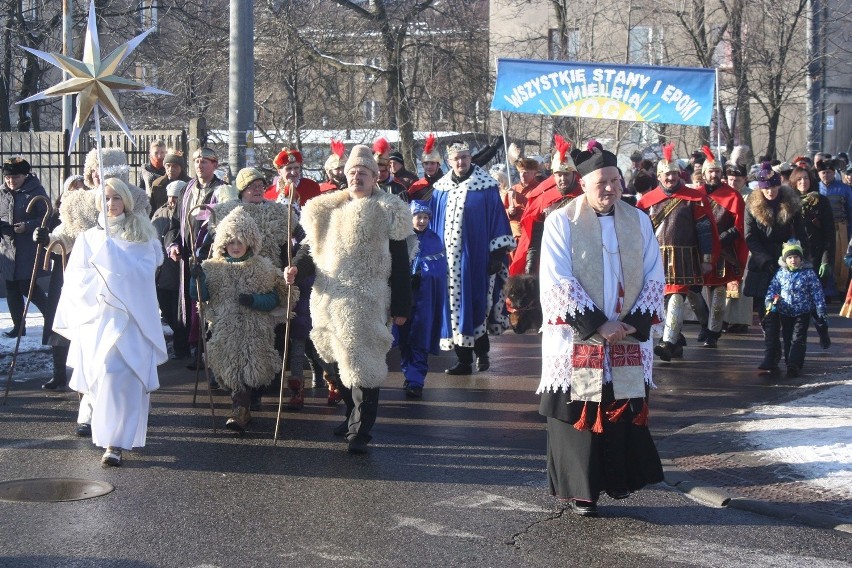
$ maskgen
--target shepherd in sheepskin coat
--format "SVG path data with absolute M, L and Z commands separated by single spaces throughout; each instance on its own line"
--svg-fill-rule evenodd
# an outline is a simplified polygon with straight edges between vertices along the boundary
M 211 337 L 207 343 L 208 348 L 207 361 L 216 374 L 217 381 L 235 391 L 257 388 L 271 383 L 280 370 L 281 361 L 274 347 L 274 328 L 279 319 L 283 321 L 284 316 L 276 311 L 260 311 L 286 301 L 287 287 L 281 271 L 274 266 L 270 259 L 255 253 L 262 248 L 262 237 L 258 226 L 242 208 L 236 208 L 219 223 L 212 249 L 212 258 L 202 263 L 209 298 L 202 292 L 202 299 L 207 299 L 205 315 L 211 326 Z M 250 251 L 245 260 L 233 259 L 227 255 L 226 246 L 233 238 L 244 243 Z M 238 301 L 240 294 L 254 295 L 252 307 L 241 305 Z M 272 306 L 263 306 L 260 297 L 271 293 L 277 296 Z M 195 295 L 195 285 L 191 283 L 191 293 Z
M 341 381 L 349 390 L 358 387 L 369 389 L 381 386 L 387 376 L 386 356 L 393 342 L 389 324 L 391 308 L 391 255 L 388 241 L 403 241 L 413 232 L 409 210 L 400 197 L 375 190 L 371 196 L 352 200 L 348 191 L 323 194 L 310 200 L 303 210 L 302 223 L 316 272 L 310 303 L 313 326 L 310 336 L 321 358 L 328 363 L 337 363 Z M 408 286 L 407 262 L 404 280 Z
M 222 219 L 234 210 L 240 208 L 251 217 L 258 227 L 263 238 L 262 249 L 254 252 L 260 255 L 269 258 L 277 268 L 282 268 L 282 250 L 286 250 L 288 237 L 286 229 L 287 225 L 287 213 L 289 208 L 292 216 L 290 223 L 291 231 L 295 229 L 299 223 L 299 215 L 286 204 L 269 201 L 257 204 L 238 201 L 231 201 L 215 204 L 214 209 L 217 219 Z M 211 220 L 212 231 L 218 227 L 218 223 Z

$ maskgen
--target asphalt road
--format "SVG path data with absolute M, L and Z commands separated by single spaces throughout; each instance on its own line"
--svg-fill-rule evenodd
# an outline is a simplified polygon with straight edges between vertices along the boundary
M 104 497 L 65 503 L 1 503 L 0 508 L 0 567 L 115 567 L 442 566 L 605 566 L 832 567 L 852 566 L 852 538 L 844 533 L 807 527 L 739 510 L 708 507 L 661 483 L 620 502 L 602 498 L 600 519 L 577 518 L 547 494 L 545 484 L 545 430 L 537 411 L 538 337 L 507 335 L 492 341 L 492 370 L 469 377 L 449 377 L 440 373 L 451 358 L 434 358 L 423 401 L 405 400 L 400 373 L 392 373 L 383 394 L 370 455 L 349 456 L 342 441 L 331 434 L 343 411 L 325 406 L 324 391 L 314 391 L 302 413 L 285 413 L 281 441 L 272 446 L 276 400 L 268 397 L 246 436 L 239 438 L 221 429 L 230 400 L 216 394 L 218 432 L 214 435 L 203 389 L 196 408 L 191 407 L 194 375 L 176 361 L 161 368 L 162 388 L 154 396 L 146 448 L 128 454 L 123 468 L 102 469 L 99 450 L 73 434 L 76 393 L 43 394 L 37 372 L 14 384 L 8 404 L 0 409 L 0 479 L 71 477 L 109 481 L 116 489 Z M 723 338 L 718 350 L 686 348 L 687 359 L 658 367 L 650 423 L 659 440 L 686 426 L 785 395 L 796 385 L 756 374 L 760 339 L 756 336 Z M 809 368 L 815 372 L 847 363 L 852 333 L 843 328 L 829 352 L 809 349 Z

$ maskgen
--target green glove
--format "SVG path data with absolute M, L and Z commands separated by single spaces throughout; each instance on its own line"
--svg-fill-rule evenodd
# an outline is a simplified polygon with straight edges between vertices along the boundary
M 832 271 L 831 267 L 828 263 L 824 263 L 820 265 L 818 273 L 820 278 L 825 278 L 831 275 Z

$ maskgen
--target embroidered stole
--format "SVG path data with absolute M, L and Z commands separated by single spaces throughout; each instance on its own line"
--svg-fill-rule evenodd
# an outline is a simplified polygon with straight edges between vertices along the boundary
M 600 402 L 607 368 L 610 372 L 616 400 L 645 397 L 644 370 L 639 342 L 630 336 L 618 343 L 608 343 L 597 333 L 585 342 L 575 337 L 573 348 L 573 371 L 571 381 L 571 400 Z M 581 196 L 565 206 L 571 228 L 571 255 L 573 261 L 573 275 L 595 304 L 603 310 L 604 304 L 604 256 L 611 254 L 604 249 L 600 221 L 585 198 Z M 644 284 L 644 241 L 638 216 L 640 211 L 618 200 L 615 205 L 613 224 L 619 245 L 618 255 L 621 266 L 621 281 L 619 285 L 619 321 L 629 314 L 640 295 Z

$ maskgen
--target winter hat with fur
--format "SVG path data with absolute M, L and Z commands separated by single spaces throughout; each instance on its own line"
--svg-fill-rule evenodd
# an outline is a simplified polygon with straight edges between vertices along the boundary
M 117 178 L 129 185 L 129 168 L 126 154 L 122 149 L 111 147 L 101 149 L 101 154 L 103 161 L 103 173 L 104 179 Z M 93 173 L 98 167 L 98 148 L 93 148 L 86 156 L 83 175 L 85 185 L 92 189 L 96 188 L 93 177 Z
M 176 180 L 169 183 L 166 187 L 166 193 L 168 197 L 180 197 L 186 187 L 187 183 L 181 180 Z
M 224 259 L 227 255 L 226 248 L 228 243 L 235 239 L 245 244 L 254 254 L 261 250 L 262 240 L 261 231 L 250 215 L 244 211 L 242 207 L 237 207 L 232 211 L 218 224 L 213 245 L 213 259 Z
M 373 155 L 371 148 L 365 145 L 355 145 L 352 149 L 344 167 L 344 171 L 348 172 L 352 167 L 360 165 L 365 167 L 372 171 L 378 177 L 378 165 Z

